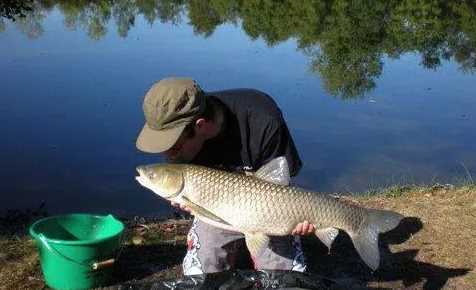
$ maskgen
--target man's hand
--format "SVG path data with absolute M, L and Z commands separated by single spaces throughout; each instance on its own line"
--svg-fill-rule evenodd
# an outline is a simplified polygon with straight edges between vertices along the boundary
M 316 229 L 314 225 L 309 223 L 308 221 L 304 221 L 303 223 L 300 223 L 296 225 L 292 232 L 292 235 L 306 235 L 314 233 Z
M 175 207 L 180 208 L 180 209 L 189 213 L 191 213 L 191 209 L 188 207 L 175 202 L 171 202 L 171 205 Z

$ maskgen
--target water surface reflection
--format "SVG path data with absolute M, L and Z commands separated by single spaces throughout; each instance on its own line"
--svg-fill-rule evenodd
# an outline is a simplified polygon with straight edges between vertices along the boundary
M 476 3 L 465 1 L 261 1 L 153 1 L 149 0 L 91 1 L 1 1 L 0 6 L 0 132 L 5 141 L 0 146 L 1 209 L 38 206 L 43 200 L 52 211 L 105 211 L 123 213 L 157 214 L 166 210 L 165 203 L 138 186 L 133 179 L 135 165 L 160 161 L 159 157 L 142 154 L 134 148 L 135 138 L 143 123 L 141 104 L 143 94 L 155 80 L 172 75 L 191 76 L 197 79 L 205 89 L 214 90 L 236 87 L 251 87 L 261 89 L 273 95 L 283 110 L 304 161 L 304 167 L 297 179 L 298 184 L 321 191 L 355 192 L 395 183 L 450 182 L 475 176 L 476 126 L 474 121 L 476 86 L 474 74 L 476 66 Z
M 150 26 L 157 22 L 178 24 L 187 18 L 195 33 L 208 38 L 220 25 L 231 23 L 241 27 L 251 39 L 263 38 L 271 46 L 295 38 L 298 46 L 310 59 L 310 69 L 318 74 L 330 94 L 344 98 L 361 96 L 375 88 L 375 82 L 382 73 L 384 57 L 396 59 L 408 52 L 417 52 L 420 56 L 421 65 L 429 69 L 436 69 L 446 60 L 455 60 L 463 73 L 474 73 L 476 66 L 476 6 L 475 2 L 431 1 L 386 1 L 377 3 L 365 0 L 355 1 L 283 1 L 194 1 L 150 0 L 134 1 L 130 0 L 110 1 L 99 1 L 12 1 L 13 8 L 3 8 L 5 15 L 16 20 L 17 27 L 31 38 L 40 37 L 43 32 L 42 23 L 48 12 L 55 8 L 61 11 L 64 18 L 64 24 L 69 30 L 84 29 L 90 38 L 98 40 L 107 35 L 109 22 L 114 22 L 117 34 L 125 38 L 139 16 L 144 18 Z

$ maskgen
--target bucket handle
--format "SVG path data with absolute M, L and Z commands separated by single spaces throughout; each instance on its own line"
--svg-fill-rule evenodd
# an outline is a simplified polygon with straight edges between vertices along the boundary
M 108 267 L 112 266 L 115 262 L 115 259 L 109 259 L 104 261 L 91 263 L 78 262 L 64 255 L 57 250 L 49 244 L 45 236 L 41 233 L 39 233 L 38 236 L 39 239 L 42 243 L 47 249 L 47 250 L 56 255 L 66 260 L 76 264 L 90 268 L 92 269 L 90 270 L 99 270 Z
M 115 259 L 113 258 L 107 260 L 99 262 L 96 262 L 91 265 L 92 270 L 98 270 L 109 267 L 113 266 L 114 262 L 115 264 Z

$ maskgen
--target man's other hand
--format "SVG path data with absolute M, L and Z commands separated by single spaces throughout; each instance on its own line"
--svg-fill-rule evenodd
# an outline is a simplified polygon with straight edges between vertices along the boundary
M 175 202 L 171 202 L 171 205 L 174 207 L 180 208 L 180 209 L 189 213 L 191 213 L 191 209 L 188 207 Z
M 316 229 L 314 225 L 309 223 L 308 221 L 304 221 L 303 223 L 300 223 L 296 225 L 292 232 L 292 235 L 306 235 L 314 233 Z

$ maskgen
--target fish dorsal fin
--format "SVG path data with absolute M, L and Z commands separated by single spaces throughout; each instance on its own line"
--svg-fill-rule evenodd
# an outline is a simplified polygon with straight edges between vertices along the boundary
M 287 161 L 285 157 L 281 156 L 271 160 L 260 168 L 254 174 L 255 177 L 275 184 L 288 186 L 290 182 L 290 176 L 289 169 Z
M 229 223 L 214 214 L 206 209 L 202 207 L 191 201 L 191 200 L 184 196 L 181 197 L 182 203 L 188 207 L 192 210 L 192 214 L 198 217 L 202 216 L 213 221 L 226 225 L 231 226 Z

